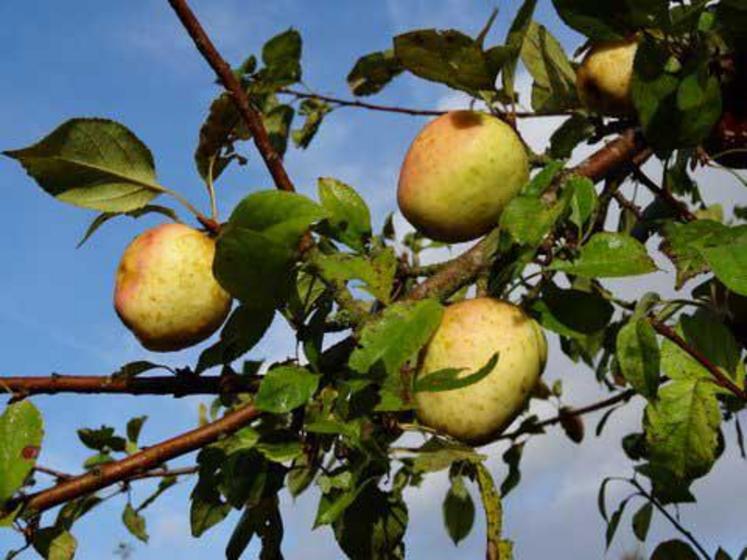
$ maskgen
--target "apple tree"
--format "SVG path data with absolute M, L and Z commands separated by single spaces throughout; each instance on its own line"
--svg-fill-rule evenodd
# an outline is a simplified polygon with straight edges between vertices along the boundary
M 134 537 L 147 541 L 147 507 L 177 482 L 193 479 L 189 510 L 192 534 L 197 538 L 238 509 L 242 513 L 226 547 L 226 558 L 238 559 L 253 539 L 261 541 L 261 559 L 282 558 L 283 523 L 277 494 L 320 489 L 315 526 L 329 526 L 344 554 L 354 559 L 404 558 L 408 509 L 402 493 L 436 471 L 448 471 L 450 486 L 443 503 L 445 529 L 456 544 L 470 532 L 478 508 L 486 518 L 486 558 L 511 559 L 513 542 L 502 530 L 501 498 L 519 484 L 522 451 L 555 425 L 579 445 L 585 438 L 584 414 L 605 410 L 596 435 L 613 412 L 635 400 L 645 403 L 639 429 L 620 441 L 630 463 L 620 466 L 620 476 L 599 481 L 599 506 L 609 547 L 626 507 L 636 508 L 631 529 L 644 542 L 654 515 L 671 523 L 673 539 L 652 544 L 654 558 L 746 558 L 747 551 L 707 550 L 676 516 L 677 504 L 697 501 L 692 482 L 708 475 L 728 444 L 745 450 L 738 415 L 747 402 L 744 356 L 747 319 L 747 209 L 707 206 L 692 171 L 702 166 L 722 167 L 746 185 L 738 170 L 747 168 L 747 5 L 741 0 L 552 0 L 560 19 L 587 39 L 576 53 L 567 54 L 549 29 L 532 19 L 537 0 L 523 0 L 503 42 L 488 40 L 497 10 L 475 36 L 456 30 L 416 29 L 382 41 L 382 50 L 361 56 L 347 76 L 351 99 L 320 96 L 302 82 L 302 36 L 293 28 L 276 35 L 235 67 L 224 61 L 185 0 L 168 1 L 224 90 L 208 106 L 193 160 L 209 196 L 209 213 L 158 182 L 153 154 L 124 124 L 99 118 L 70 119 L 31 146 L 3 152 L 25 168 L 33 182 L 61 202 L 99 211 L 83 241 L 112 218 L 160 213 L 166 224 L 140 234 L 127 249 L 118 270 L 115 310 L 146 348 L 167 352 L 195 344 L 221 329 L 196 362 L 177 369 L 142 360 L 101 376 L 0 377 L 10 400 L 0 418 L 0 524 L 20 538 L 9 559 L 30 547 L 46 559 L 70 559 L 76 554 L 75 522 L 96 512 L 107 487 L 122 498 L 122 520 Z M 316 198 L 299 194 L 282 161 L 288 149 L 313 149 L 313 140 L 341 107 L 433 117 L 413 142 L 392 195 L 416 231 L 398 239 L 390 218 L 382 231 L 372 231 L 370 209 L 354 188 L 330 176 L 319 179 Z M 78 429 L 79 442 L 93 452 L 77 475 L 37 464 L 45 423 L 33 395 L 71 393 L 215 396 L 199 427 L 162 442 L 141 442 L 142 416 L 130 419 L 123 434 L 108 426 Z M 540 379 L 550 337 L 610 394 L 600 402 L 562 404 L 557 415 L 541 418 L 529 407 L 532 399 L 559 399 L 560 391 Z M 463 111 L 449 112 L 378 105 L 370 99 L 403 73 L 447 86 L 472 98 Z M 275 188 L 249 193 L 222 222 L 215 211 L 221 175 L 228 166 L 261 163 L 269 170 Z M 656 272 L 655 258 L 671 261 L 676 299 L 652 291 L 625 299 L 607 281 Z M 267 365 L 243 360 L 279 314 L 295 331 L 286 360 Z M 545 153 L 533 152 L 517 131 L 517 120 L 563 116 Z M 480 445 L 502 441 L 509 475 L 496 483 Z M 474 240 L 468 250 L 445 262 L 424 264 L 429 249 Z M 521 65 L 533 78 L 530 99 L 520 98 L 515 80 Z M 127 487 L 157 483 L 145 502 L 131 503 Z M 613 484 L 631 490 L 623 501 L 609 505 L 605 492 Z M 568 163 L 573 150 L 584 143 L 594 151 L 577 166 Z M 168 200 L 186 208 L 197 223 L 182 225 Z M 196 452 L 195 466 L 171 468 L 167 461 Z M 728 423 L 736 427 L 735 442 L 723 436 Z M 656 160 L 657 177 L 641 168 Z

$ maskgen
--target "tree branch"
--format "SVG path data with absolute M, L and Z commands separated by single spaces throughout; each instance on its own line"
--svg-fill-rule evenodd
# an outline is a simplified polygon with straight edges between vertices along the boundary
M 50 376 L 0 377 L 0 391 L 4 390 L 10 393 L 16 398 L 23 398 L 30 395 L 67 393 L 90 394 L 166 395 L 177 397 L 201 394 L 231 394 L 256 391 L 258 383 L 257 378 L 234 375 L 212 376 L 198 376 L 194 375 L 121 378 L 109 376 L 80 376 L 54 374 Z
M 498 244 L 498 230 L 496 229 L 462 255 L 452 260 L 450 264 L 411 290 L 405 299 L 414 300 L 432 297 L 447 297 L 472 280 L 489 264 Z M 570 173 L 586 177 L 596 182 L 617 171 L 635 159 L 639 161 L 649 156 L 651 152 L 644 145 L 635 130 L 630 129 L 593 154 L 569 173 L 563 174 L 555 181 L 554 186 L 556 190 Z
M 255 145 L 266 165 L 278 189 L 286 191 L 295 191 L 294 186 L 285 169 L 280 156 L 273 147 L 263 123 L 260 113 L 252 107 L 250 100 L 239 80 L 217 50 L 193 12 L 185 0 L 168 0 L 171 6 L 194 42 L 197 48 L 214 71 L 226 90 L 230 93 L 238 111 L 250 130 Z
M 686 205 L 672 195 L 672 193 L 658 185 L 645 174 L 640 168 L 636 167 L 633 171 L 633 176 L 653 194 L 668 204 L 683 220 L 688 222 L 698 219 L 689 209 Z
M 692 346 L 685 340 L 673 329 L 664 323 L 653 318 L 649 318 L 649 321 L 657 332 L 674 343 L 702 365 L 712 376 L 715 383 L 720 386 L 725 388 L 743 401 L 747 401 L 747 390 L 739 387 L 721 371 L 721 369 L 717 366 L 697 349 Z
M 148 472 L 167 461 L 199 449 L 216 441 L 221 437 L 235 432 L 259 416 L 260 412 L 251 405 L 247 404 L 227 414 L 222 418 L 198 428 L 182 434 L 129 456 L 122 460 L 104 464 L 87 473 L 67 479 L 52 487 L 10 502 L 6 509 L 11 512 L 21 503 L 26 510 L 39 513 L 64 503 L 126 479 L 145 477 Z
M 351 107 L 383 112 L 397 113 L 415 116 L 439 116 L 449 112 L 444 110 L 438 110 L 416 109 L 376 104 L 355 100 L 343 99 L 311 92 L 304 92 L 288 88 L 284 88 L 278 91 L 284 94 L 290 95 L 298 99 L 316 99 L 330 103 L 342 107 Z M 541 113 L 531 112 L 516 112 L 515 116 L 519 118 L 540 118 L 564 116 L 568 116 L 573 113 L 567 112 Z
M 571 416 L 580 416 L 597 411 L 602 410 L 627 401 L 631 399 L 636 394 L 634 390 L 628 389 L 601 401 L 577 408 L 567 408 L 557 415 L 527 426 L 523 428 L 520 427 L 513 431 L 502 434 L 498 439 L 501 440 L 514 440 L 525 433 L 530 433 L 534 430 L 554 425 L 560 423 L 562 419 Z

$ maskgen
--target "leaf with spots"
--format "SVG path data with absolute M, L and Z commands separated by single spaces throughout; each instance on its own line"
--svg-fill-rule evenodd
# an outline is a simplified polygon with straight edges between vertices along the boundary
M 0 417 L 0 474 L 0 504 L 11 498 L 22 485 L 36 463 L 43 435 L 43 421 L 40 411 L 30 402 L 26 400 L 9 405 Z

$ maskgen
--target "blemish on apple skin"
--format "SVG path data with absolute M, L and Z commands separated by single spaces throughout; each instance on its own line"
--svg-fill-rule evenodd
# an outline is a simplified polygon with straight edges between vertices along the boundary
M 34 460 L 38 457 L 40 450 L 39 446 L 27 446 L 22 449 L 21 454 L 22 458 L 26 460 Z

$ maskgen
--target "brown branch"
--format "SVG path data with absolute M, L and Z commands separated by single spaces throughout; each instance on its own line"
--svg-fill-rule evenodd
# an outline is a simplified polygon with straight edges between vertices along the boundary
M 245 426 L 261 414 L 249 403 L 218 420 L 177 436 L 129 456 L 122 460 L 104 464 L 87 473 L 67 479 L 52 487 L 24 497 L 11 503 L 6 509 L 12 512 L 19 503 L 24 505 L 25 509 L 34 512 L 42 512 L 58 505 L 116 483 L 127 479 L 148 477 L 148 472 L 167 461 L 199 449 Z
M 653 181 L 638 168 L 634 168 L 633 173 L 635 178 L 657 197 L 665 202 L 685 221 L 693 221 L 698 218 L 688 209 L 686 205 L 676 198 L 666 189 L 662 188 Z
M 628 389 L 601 401 L 577 408 L 565 408 L 562 412 L 555 416 L 526 426 L 503 434 L 497 439 L 502 440 L 513 440 L 522 435 L 533 431 L 560 423 L 564 418 L 583 415 L 611 407 L 629 400 L 636 394 L 634 390 Z
M 171 6 L 194 42 L 197 48 L 214 71 L 226 90 L 230 93 L 238 111 L 252 134 L 255 145 L 266 165 L 278 189 L 286 191 L 295 191 L 294 186 L 284 167 L 280 156 L 273 147 L 263 123 L 260 113 L 253 108 L 247 94 L 229 65 L 222 57 L 208 36 L 193 12 L 185 0 L 168 0 Z
M 497 247 L 498 239 L 497 228 L 465 253 L 450 262 L 450 264 L 411 290 L 405 299 L 413 300 L 431 297 L 447 297 L 474 279 L 489 263 Z M 573 169 L 570 173 L 586 177 L 596 182 L 622 169 L 632 161 L 641 161 L 648 157 L 651 153 L 634 130 L 630 129 L 603 147 Z M 556 190 L 569 174 L 564 174 L 553 184 Z
M 75 393 L 82 394 L 171 395 L 177 397 L 201 394 L 230 394 L 255 391 L 257 387 L 257 379 L 253 377 L 245 377 L 236 375 L 226 376 L 160 376 L 135 378 L 103 376 L 80 376 L 55 374 L 50 376 L 0 377 L 0 392 L 7 391 L 17 398 L 39 394 Z
M 657 332 L 674 343 L 698 362 L 711 374 L 715 383 L 720 386 L 726 389 L 742 400 L 747 401 L 747 390 L 739 387 L 727 376 L 722 371 L 719 367 L 697 349 L 692 346 L 685 340 L 673 329 L 664 323 L 653 318 L 649 318 L 649 321 Z

